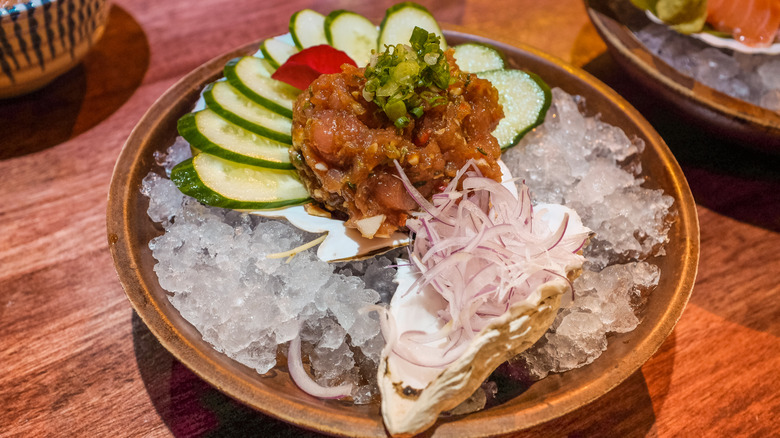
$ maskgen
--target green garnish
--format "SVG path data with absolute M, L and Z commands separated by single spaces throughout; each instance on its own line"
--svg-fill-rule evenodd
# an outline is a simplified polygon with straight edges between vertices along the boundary
M 401 129 L 409 125 L 411 117 L 420 118 L 423 114 L 425 104 L 432 107 L 447 103 L 447 97 L 440 92 L 447 89 L 451 82 L 450 67 L 441 48 L 439 37 L 419 27 L 415 27 L 410 38 L 410 45 L 400 44 L 393 46 L 385 46 L 385 51 L 380 54 L 373 54 L 371 60 L 365 71 L 366 82 L 363 91 L 363 97 L 368 101 L 372 101 L 380 107 L 397 128 Z
M 410 121 L 410 119 L 404 115 L 395 119 L 394 124 L 397 128 L 402 129 L 409 125 Z
M 680 33 L 688 34 L 702 31 L 707 17 L 707 0 L 631 0 L 636 7 L 650 11 L 662 21 Z

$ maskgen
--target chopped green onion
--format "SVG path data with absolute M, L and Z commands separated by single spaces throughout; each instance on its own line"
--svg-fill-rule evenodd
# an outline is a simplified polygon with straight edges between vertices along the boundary
M 441 94 L 455 79 L 451 77 L 450 68 L 441 48 L 439 37 L 416 26 L 410 38 L 410 45 L 399 44 L 394 46 L 386 46 L 383 53 L 373 55 L 364 73 L 366 80 L 362 94 L 365 99 L 376 103 L 398 127 L 409 125 L 409 113 L 418 118 L 423 115 L 425 102 L 430 106 L 437 106 L 447 102 L 447 96 Z
M 393 120 L 398 119 L 406 115 L 406 106 L 402 100 L 397 100 L 392 102 L 387 103 L 384 109 L 388 117 Z
M 397 128 L 402 129 L 409 125 L 410 121 L 408 117 L 404 116 L 397 118 L 394 123 L 394 124 Z
M 429 34 L 426 30 L 416 26 L 413 30 L 412 34 L 410 38 L 410 42 L 413 48 L 418 47 L 423 45 L 427 42 Z

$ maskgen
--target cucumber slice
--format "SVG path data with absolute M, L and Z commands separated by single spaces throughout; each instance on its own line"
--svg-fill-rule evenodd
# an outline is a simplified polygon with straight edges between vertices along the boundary
M 178 132 L 193 148 L 231 161 L 263 167 L 289 169 L 294 168 L 290 162 L 288 145 L 260 136 L 229 122 L 209 109 L 193 113 L 189 113 L 178 120 Z
M 496 49 L 490 46 L 479 43 L 466 43 L 454 47 L 454 56 L 460 69 L 465 72 L 476 73 L 493 70 L 499 70 L 505 68 L 505 61 L 503 55 Z
M 287 144 L 291 144 L 292 119 L 288 118 L 273 112 L 249 99 L 226 81 L 217 81 L 207 86 L 203 94 L 206 106 L 228 121 L 250 131 L 273 140 Z
M 413 30 L 417 26 L 435 34 L 441 38 L 441 46 L 444 51 L 448 48 L 442 32 L 438 24 L 430 12 L 424 7 L 418 4 L 411 2 L 402 2 L 387 9 L 385 16 L 380 26 L 377 48 L 378 51 L 383 51 L 385 45 L 408 44 Z
M 353 59 L 359 67 L 366 66 L 370 59 L 372 50 L 377 48 L 378 29 L 371 21 L 359 14 L 345 10 L 337 10 L 330 13 L 325 19 L 324 26 L 327 43 L 335 48 L 343 51 Z
M 270 66 L 267 60 L 251 56 L 246 56 L 231 60 L 226 65 L 223 72 L 227 81 L 241 93 L 250 99 L 274 112 L 292 119 L 292 107 L 300 91 L 285 83 L 271 78 L 269 72 Z
M 303 203 L 309 201 L 309 195 L 295 170 L 272 169 L 236 163 L 205 153 L 201 153 L 180 163 L 172 170 L 171 179 L 183 193 L 190 196 L 207 205 L 235 209 L 268 209 Z
M 324 28 L 325 16 L 311 9 L 304 9 L 293 14 L 290 19 L 289 30 L 296 47 L 301 50 L 305 48 L 323 44 L 328 44 Z
M 543 122 L 547 111 L 551 103 L 551 92 L 549 86 L 537 75 L 519 70 L 493 70 L 479 73 L 476 76 L 490 81 L 499 93 L 499 101 L 503 107 L 505 117 L 499 123 L 493 134 L 497 139 L 502 149 L 506 149 L 517 144 L 524 134 Z
M 291 56 L 300 50 L 296 47 L 273 38 L 270 39 L 264 40 L 260 47 L 260 49 L 264 57 L 275 70 L 281 65 Z

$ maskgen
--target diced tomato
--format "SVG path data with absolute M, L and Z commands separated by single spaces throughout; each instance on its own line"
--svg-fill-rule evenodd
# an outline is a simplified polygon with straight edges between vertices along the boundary
M 429 140 L 431 135 L 431 131 L 429 130 L 423 130 L 425 131 L 418 132 L 417 136 L 415 137 L 414 141 L 417 146 L 422 147 L 427 144 Z

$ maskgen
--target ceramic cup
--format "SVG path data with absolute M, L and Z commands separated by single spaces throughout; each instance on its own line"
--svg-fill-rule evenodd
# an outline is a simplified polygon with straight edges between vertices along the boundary
M 6 0 L 6 7 L 0 7 L 0 98 L 14 97 L 39 89 L 78 64 L 103 33 L 108 14 L 109 6 L 107 0 L 33 0 L 9 5 Z

